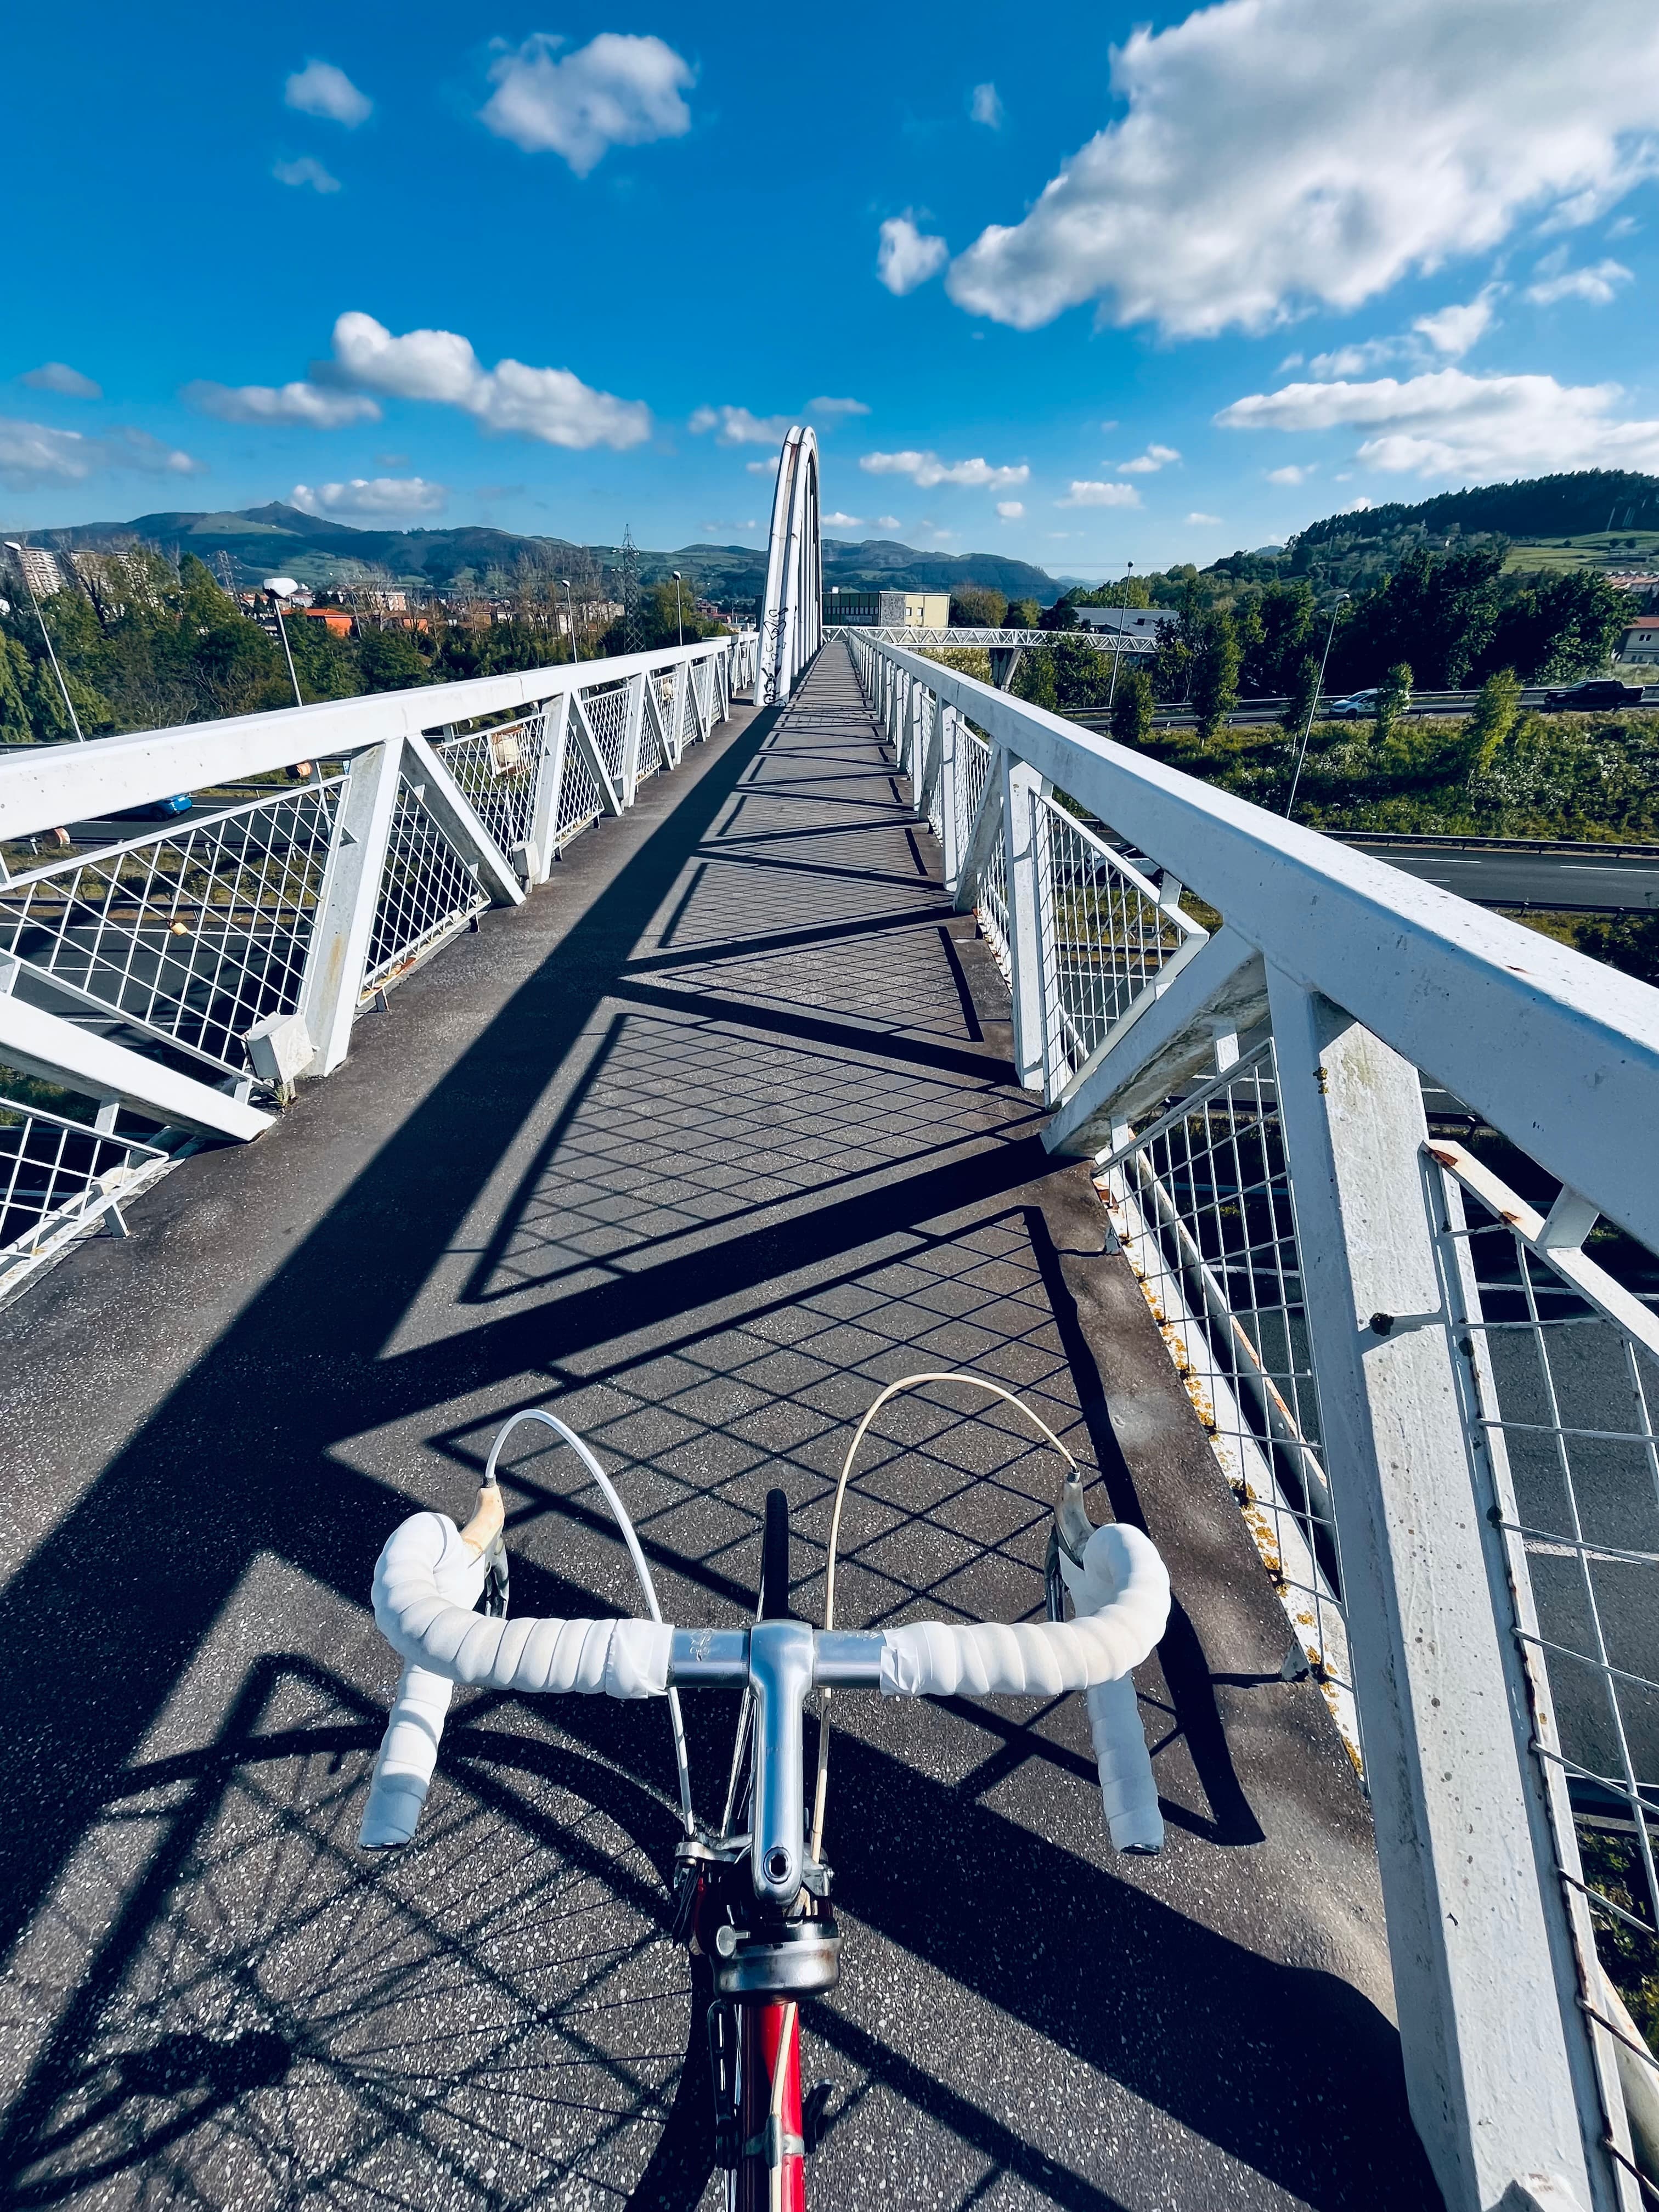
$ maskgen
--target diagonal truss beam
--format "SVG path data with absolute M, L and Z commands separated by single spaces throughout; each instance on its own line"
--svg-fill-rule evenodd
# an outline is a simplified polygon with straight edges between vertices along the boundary
M 92 1098 L 115 1101 L 167 1127 L 183 1127 L 245 1142 L 270 1127 L 273 1117 L 195 1078 L 184 1075 L 9 993 L 0 996 L 0 1064 Z
M 1109 1148 L 1115 1127 L 1158 1107 L 1181 1083 L 1214 1071 L 1217 1036 L 1231 1030 L 1242 1036 L 1267 1018 L 1267 989 L 1262 957 L 1237 932 L 1224 926 L 1172 979 L 1129 1028 L 1120 1028 L 1067 1087 L 1042 1134 L 1047 1150 L 1071 1156 L 1093 1157 Z
M 480 883 L 495 906 L 514 906 L 523 902 L 526 893 L 511 859 L 501 853 L 442 759 L 426 738 L 417 734 L 405 738 L 404 775 L 422 785 L 422 804 L 465 861 L 477 865 Z

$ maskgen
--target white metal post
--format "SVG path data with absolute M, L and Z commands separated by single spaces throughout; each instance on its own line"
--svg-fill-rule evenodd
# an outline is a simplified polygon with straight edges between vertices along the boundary
M 563 690 L 547 701 L 544 707 L 544 737 L 532 805 L 530 837 L 535 883 L 545 882 L 550 871 L 557 834 L 558 811 L 567 754 L 570 692 Z
M 1036 860 L 1037 824 L 1036 799 L 1048 787 L 1038 774 L 1000 747 L 994 772 L 1000 777 L 1015 1067 L 1023 1087 L 1041 1091 L 1043 1084 L 1044 1025 L 1042 969 L 1039 943 L 1040 912 Z
M 298 1009 L 315 1049 L 309 1073 L 325 1077 L 345 1060 L 377 910 L 390 833 L 396 807 L 404 748 L 396 738 L 358 753 L 349 763 L 308 945 Z
M 1282 1121 L 1291 1169 L 1307 1322 L 1342 1547 L 1344 1589 L 1410 2106 L 1449 2212 L 1487 2212 L 1522 2176 L 1558 2174 L 1586 2208 L 1607 2203 L 1601 2175 L 1593 2193 L 1540 1888 L 1555 1877 L 1535 1857 L 1507 1671 L 1487 1577 L 1478 1498 L 1466 1449 L 1426 1201 L 1421 1150 L 1426 1127 L 1417 1071 L 1342 1011 L 1271 967 L 1268 978 Z
M 623 808 L 632 807 L 637 794 L 639 762 L 644 714 L 644 693 L 647 677 L 643 672 L 628 679 L 621 771 L 621 796 Z
M 957 777 L 958 718 L 956 710 L 940 706 L 939 740 L 939 793 L 944 887 L 954 897 L 960 866 Z

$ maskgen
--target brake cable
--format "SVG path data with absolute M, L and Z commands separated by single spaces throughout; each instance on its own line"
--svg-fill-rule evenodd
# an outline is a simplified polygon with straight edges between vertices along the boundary
M 996 1395 L 1024 1414 L 1060 1455 L 1074 1474 L 1079 1471 L 1075 1457 L 1052 1430 L 1012 1391 L 989 1378 L 967 1371 L 920 1373 L 902 1377 L 883 1389 L 863 1417 L 846 1455 L 837 1486 L 829 1539 L 823 1626 L 826 1632 L 833 1628 L 839 1533 L 847 1486 L 858 1449 L 877 1413 L 890 1398 L 923 1383 L 964 1382 Z M 819 1729 L 814 1811 L 810 1856 L 813 1862 L 818 1862 L 827 1802 L 830 1689 L 820 1691 Z

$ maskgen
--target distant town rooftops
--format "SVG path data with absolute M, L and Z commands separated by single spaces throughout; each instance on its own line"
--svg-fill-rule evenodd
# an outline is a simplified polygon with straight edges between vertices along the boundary
M 1086 605 L 1075 608 L 1078 625 L 1093 629 L 1121 633 L 1158 633 L 1180 619 L 1176 611 L 1170 609 Z

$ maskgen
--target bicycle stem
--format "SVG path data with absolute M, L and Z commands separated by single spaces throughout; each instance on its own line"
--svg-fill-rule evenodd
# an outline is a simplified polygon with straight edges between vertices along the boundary
M 669 1681 L 680 1686 L 748 1687 L 753 1699 L 755 1738 L 753 1838 L 750 1856 L 752 1882 L 757 1899 L 787 1910 L 801 1889 L 805 1836 L 803 1751 L 805 1698 L 816 1686 L 878 1688 L 884 1639 L 879 1632 L 814 1631 L 808 1623 L 783 1620 L 758 1621 L 744 1631 L 674 1630 L 669 1666 Z

